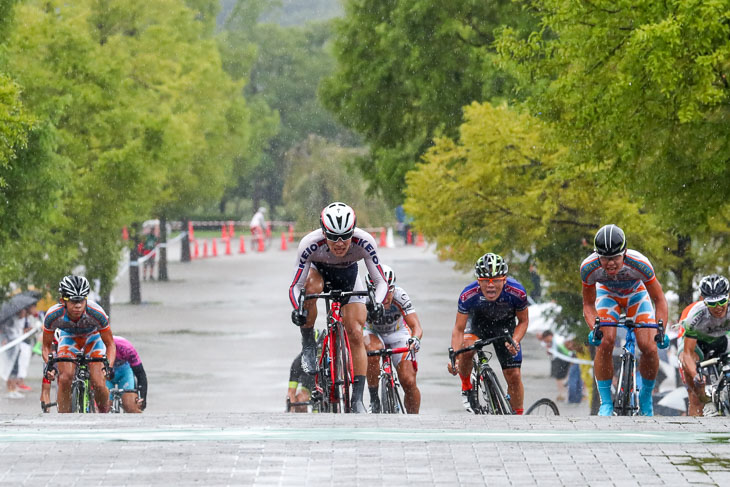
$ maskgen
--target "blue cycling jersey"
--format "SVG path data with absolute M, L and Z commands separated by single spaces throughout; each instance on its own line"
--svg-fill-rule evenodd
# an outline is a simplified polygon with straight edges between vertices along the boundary
M 512 331 L 516 324 L 516 312 L 524 310 L 528 306 L 527 295 L 524 287 L 514 278 L 508 277 L 500 294 L 495 301 L 489 301 L 484 297 L 477 281 L 473 282 L 464 289 L 459 297 L 458 312 L 464 314 L 468 314 L 470 323 L 472 329 L 478 328 L 483 330 L 490 329 L 502 329 L 506 328 Z

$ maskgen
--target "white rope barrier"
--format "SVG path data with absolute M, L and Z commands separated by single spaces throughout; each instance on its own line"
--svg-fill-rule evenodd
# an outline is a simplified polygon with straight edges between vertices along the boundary
M 34 334 L 41 329 L 42 325 L 41 323 L 37 323 L 31 330 L 9 342 L 4 345 L 0 346 L 0 353 L 4 352 L 15 346 Z

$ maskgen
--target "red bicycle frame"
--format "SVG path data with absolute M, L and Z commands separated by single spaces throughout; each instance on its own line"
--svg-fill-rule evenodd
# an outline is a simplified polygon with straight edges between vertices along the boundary
M 337 348 L 336 333 L 338 324 L 343 327 L 343 334 L 347 351 L 347 356 L 351 358 L 351 352 L 349 339 L 341 319 L 340 312 L 341 306 L 338 301 L 333 301 L 330 306 L 330 311 L 328 317 L 328 326 L 327 335 L 325 336 L 322 349 L 329 351 L 330 375 L 330 388 L 329 393 L 330 405 L 340 401 L 336 393 L 337 389 L 336 376 L 336 360 Z M 349 377 L 353 378 L 353 367 L 352 360 L 349 360 Z M 326 355 L 322 354 L 318 365 L 321 368 Z M 319 387 L 318 377 L 315 377 L 317 387 Z M 344 407 L 349 407 L 349 404 Z

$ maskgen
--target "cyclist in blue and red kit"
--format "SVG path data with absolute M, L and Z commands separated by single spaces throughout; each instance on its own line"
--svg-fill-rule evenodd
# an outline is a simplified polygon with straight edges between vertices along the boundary
M 666 327 L 668 312 L 667 302 L 649 259 L 638 252 L 627 248 L 624 232 L 618 226 L 610 224 L 599 229 L 594 239 L 594 252 L 582 262 L 580 270 L 583 287 L 583 309 L 584 319 L 590 328 L 589 343 L 597 347 L 594 363 L 596 382 L 601 401 L 598 416 L 610 416 L 614 413 L 611 387 L 614 373 L 613 362 L 613 351 L 616 334 L 616 327 L 602 327 L 603 339 L 595 339 L 593 330 L 597 316 L 603 322 L 618 323 L 622 311 L 637 324 L 655 324 L 658 317 Z M 641 352 L 638 368 L 642 379 L 639 395 L 639 408 L 642 415 L 653 416 L 652 394 L 659 365 L 657 346 L 654 338 L 658 330 L 651 328 L 637 328 L 635 332 L 636 342 Z M 669 345 L 669 338 L 664 333 L 664 341 L 658 345 L 666 349 Z
M 136 349 L 127 339 L 116 335 L 113 337 L 116 348 L 116 359 L 113 365 L 114 372 L 113 379 L 107 381 L 106 385 L 110 389 L 116 386 L 120 389 L 126 390 L 139 389 L 139 396 L 135 393 L 131 392 L 122 394 L 122 407 L 126 413 L 140 413 L 146 408 L 147 402 L 147 377 L 142 362 Z
M 321 229 L 314 230 L 302 238 L 298 248 L 295 272 L 289 291 L 290 302 L 294 308 L 292 315 L 292 322 L 301 327 L 302 341 L 302 367 L 308 374 L 316 374 L 316 342 L 314 334 L 314 326 L 317 314 L 316 300 L 307 300 L 299 308 L 299 297 L 301 293 L 314 294 L 333 289 L 344 291 L 366 291 L 365 287 L 358 275 L 358 262 L 363 260 L 375 286 L 375 301 L 372 312 L 375 319 L 380 319 L 384 312 L 383 302 L 388 291 L 379 260 L 376 243 L 370 234 L 356 227 L 356 217 L 352 208 L 342 202 L 335 202 L 324 208 L 320 216 Z M 352 411 L 358 413 L 366 412 L 362 399 L 366 380 L 367 358 L 362 331 L 367 318 L 366 297 L 351 297 L 342 305 L 342 318 L 350 344 L 354 374 L 351 401 Z
M 508 266 L 502 257 L 493 253 L 488 253 L 479 258 L 475 265 L 475 274 L 478 279 L 466 287 L 460 294 L 456 319 L 452 333 L 451 346 L 454 350 L 467 347 L 479 339 L 486 339 L 507 334 L 512 337 L 516 347 L 507 341 L 493 343 L 508 389 L 511 406 L 518 415 L 523 413 L 524 390 L 521 378 L 522 357 L 520 343 L 527 331 L 529 319 L 527 295 L 524 287 L 515 279 L 507 276 Z M 474 390 L 471 383 L 472 359 L 475 352 L 471 351 L 457 356 L 457 370 L 453 370 L 450 362 L 447 369 L 454 375 L 459 374 L 462 384 L 462 399 L 466 410 L 471 411 L 478 407 L 478 391 Z

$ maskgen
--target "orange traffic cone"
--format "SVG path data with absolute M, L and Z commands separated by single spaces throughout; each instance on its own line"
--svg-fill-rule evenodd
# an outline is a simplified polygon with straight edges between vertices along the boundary
M 218 254 L 217 249 L 217 239 L 213 238 L 215 239 L 212 239 L 212 255 L 213 257 L 217 257 Z
M 231 220 L 228 225 L 229 225 L 228 232 L 230 238 L 234 238 L 235 236 L 235 231 L 234 224 Z
M 413 243 L 413 239 L 412 232 L 409 228 L 407 231 L 406 237 L 406 241 L 407 245 L 412 245 Z
M 289 242 L 293 242 L 294 240 L 294 228 L 293 224 L 290 224 L 289 227 Z
M 188 236 L 189 240 L 195 240 L 194 233 L 194 228 L 193 223 L 189 221 L 188 224 Z
M 228 238 L 226 239 L 225 240 L 225 255 L 232 255 L 231 250 L 231 240 L 232 239 Z
M 221 238 L 224 239 L 228 238 L 228 232 L 227 227 L 224 223 L 221 227 Z
M 244 237 L 242 234 L 240 237 L 239 250 L 239 254 L 244 254 L 245 252 L 245 242 Z
M 281 250 L 283 251 L 287 250 L 287 241 L 286 234 L 287 233 L 283 232 L 281 234 Z
M 203 249 L 202 256 L 203 258 L 207 258 L 208 256 L 208 244 L 207 240 L 204 240 L 203 243 Z
M 122 231 L 122 239 L 125 241 L 129 240 L 129 236 L 127 227 L 125 226 L 123 226 Z
M 197 240 L 193 240 L 193 257 L 194 259 L 198 259 L 200 257 L 199 252 L 199 245 Z
M 379 246 L 382 248 L 386 247 L 387 243 L 386 236 L 386 231 L 384 227 L 381 231 L 380 240 Z
M 264 239 L 262 234 L 259 234 L 258 243 L 258 252 L 264 252 L 265 250 Z
M 418 232 L 417 236 L 417 240 L 416 245 L 419 246 L 425 246 L 425 242 L 423 236 L 421 232 Z

